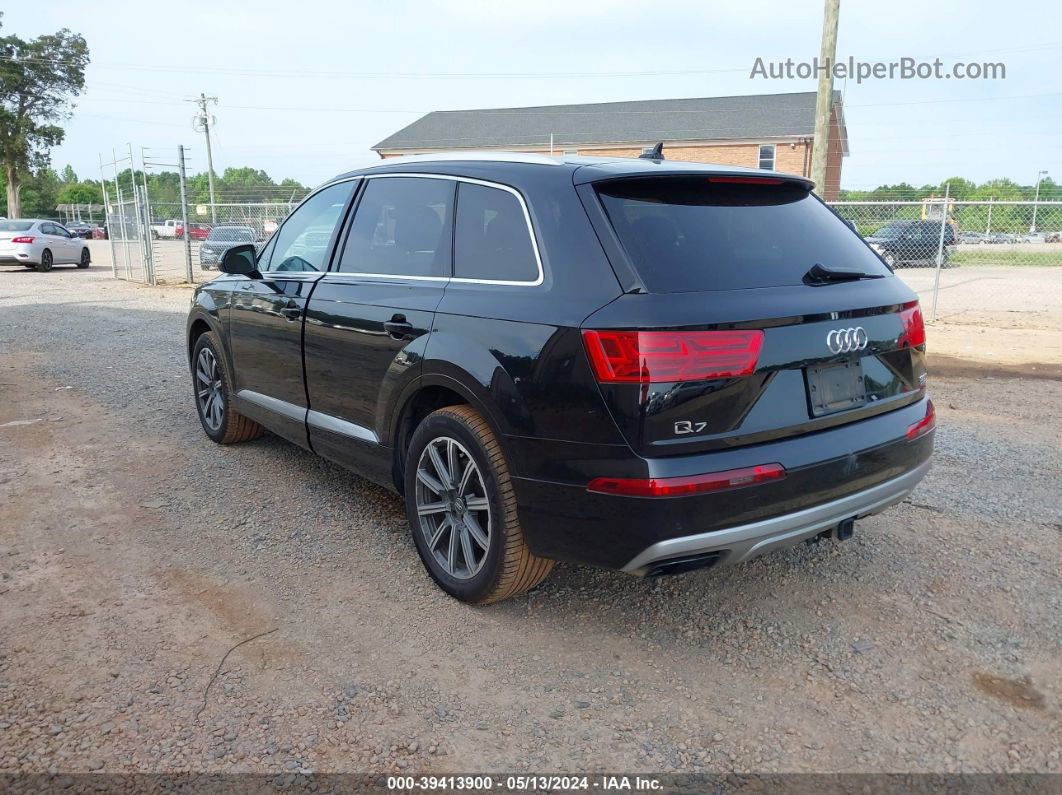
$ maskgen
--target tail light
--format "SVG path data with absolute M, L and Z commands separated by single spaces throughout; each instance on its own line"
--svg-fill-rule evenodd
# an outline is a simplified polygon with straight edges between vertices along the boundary
M 20 243 L 24 244 L 28 244 L 33 243 L 35 237 L 31 236 L 19 236 L 11 238 L 11 243 L 16 244 Z
M 655 331 L 583 330 L 583 340 L 597 380 L 602 383 L 637 383 L 689 381 L 744 376 L 755 372 L 764 332 L 758 330 L 673 332 Z
M 914 440 L 932 431 L 935 427 L 935 409 L 931 399 L 928 402 L 925 416 L 920 420 L 909 427 L 906 432 L 906 436 L 908 440 Z
M 907 345 L 914 347 L 920 346 L 926 343 L 924 320 L 918 301 L 912 301 L 904 305 L 900 315 L 903 326 L 903 331 L 897 343 L 901 347 Z
M 786 474 L 784 467 L 775 463 L 700 475 L 666 478 L 631 479 L 619 478 L 596 478 L 587 485 L 587 491 L 613 495 L 641 497 L 675 497 L 736 489 L 765 482 L 783 479 Z

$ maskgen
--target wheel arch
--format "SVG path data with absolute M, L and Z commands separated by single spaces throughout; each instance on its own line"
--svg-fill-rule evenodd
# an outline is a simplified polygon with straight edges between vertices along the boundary
M 385 443 L 393 449 L 393 470 L 394 484 L 400 494 L 404 493 L 405 455 L 414 432 L 422 420 L 434 411 L 451 405 L 469 405 L 483 417 L 505 449 L 504 424 L 490 407 L 487 396 L 478 394 L 473 377 L 466 373 L 464 379 L 448 374 L 433 372 L 419 377 L 405 388 L 396 402 L 396 408 L 387 427 Z

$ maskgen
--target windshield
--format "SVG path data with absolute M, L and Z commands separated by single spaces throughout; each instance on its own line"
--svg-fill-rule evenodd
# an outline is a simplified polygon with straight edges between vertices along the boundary
M 0 221 L 0 231 L 5 232 L 16 232 L 27 231 L 31 229 L 33 225 L 34 221 Z
M 229 242 L 235 241 L 254 242 L 256 238 L 255 231 L 247 227 L 220 227 L 212 230 L 209 236 L 209 240 Z
M 804 276 L 815 263 L 830 268 L 861 270 L 869 275 L 889 276 L 889 270 L 845 223 L 801 185 L 795 183 L 771 184 L 714 183 L 703 176 L 616 180 L 597 185 L 597 191 L 621 242 L 650 292 L 668 293 L 802 285 Z

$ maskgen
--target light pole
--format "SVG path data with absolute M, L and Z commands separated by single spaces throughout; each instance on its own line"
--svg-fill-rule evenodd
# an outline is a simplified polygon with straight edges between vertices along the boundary
M 1048 176 L 1048 171 L 1043 170 L 1038 172 L 1034 201 L 1033 213 L 1030 230 L 1031 234 L 1036 232 L 1037 207 L 1040 184 L 1043 177 Z

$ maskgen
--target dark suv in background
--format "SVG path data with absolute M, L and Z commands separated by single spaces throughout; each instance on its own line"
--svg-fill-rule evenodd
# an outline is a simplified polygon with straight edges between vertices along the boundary
M 876 231 L 865 240 L 890 268 L 906 265 L 935 265 L 938 249 L 942 256 L 942 267 L 947 267 L 952 247 L 958 242 L 955 227 L 952 223 L 944 223 L 942 236 L 941 221 L 920 220 L 892 221 Z
M 452 596 L 478 604 L 511 596 L 537 585 L 559 559 L 651 576 L 743 561 L 767 551 L 823 536 L 847 538 L 855 521 L 902 500 L 927 472 L 935 417 L 925 389 L 925 331 L 916 297 L 798 176 L 658 160 L 565 158 L 496 154 L 408 157 L 342 175 L 310 194 L 257 254 L 249 244 L 226 251 L 218 278 L 197 288 L 188 320 L 187 341 L 198 412 L 207 435 L 220 444 L 253 439 L 266 429 L 404 494 L 414 545 L 433 579 Z

